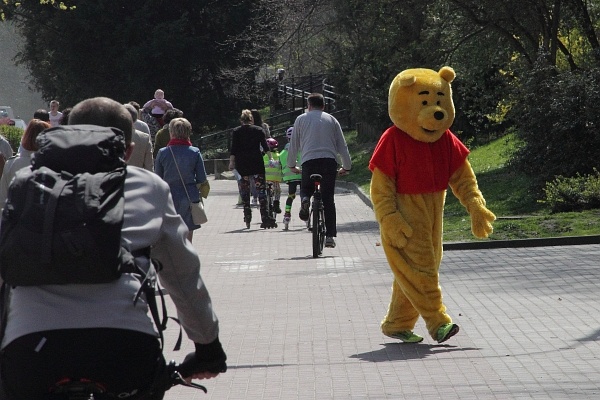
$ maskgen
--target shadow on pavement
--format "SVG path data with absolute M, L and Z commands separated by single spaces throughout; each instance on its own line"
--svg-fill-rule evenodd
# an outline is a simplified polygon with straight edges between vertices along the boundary
M 478 348 L 468 348 L 457 346 L 438 344 L 417 344 L 395 343 L 383 343 L 384 348 L 350 356 L 350 358 L 355 358 L 363 361 L 378 362 L 384 362 L 417 359 L 423 359 L 427 357 L 436 355 L 440 353 L 458 351 L 462 352 L 472 350 L 481 350 Z

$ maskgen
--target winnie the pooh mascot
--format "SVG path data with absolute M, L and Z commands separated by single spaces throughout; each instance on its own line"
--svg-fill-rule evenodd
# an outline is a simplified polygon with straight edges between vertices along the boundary
M 469 151 L 449 129 L 453 122 L 455 114 L 450 83 L 455 79 L 455 71 L 449 67 L 443 67 L 438 72 L 428 69 L 408 69 L 397 75 L 390 85 L 388 111 L 394 125 L 383 133 L 373 153 L 369 166 L 372 173 L 370 192 L 376 218 L 380 226 L 382 245 L 394 277 L 391 300 L 387 314 L 381 324 L 382 332 L 387 336 L 411 343 L 421 342 L 424 338 L 412 332 L 419 316 L 423 318 L 430 336 L 440 344 L 459 332 L 459 326 L 453 323 L 443 304 L 438 272 L 442 257 L 443 208 L 448 185 L 470 215 L 472 233 L 479 238 L 485 238 L 493 231 L 491 223 L 496 217 L 488 208 L 478 187 L 475 175 L 467 159 Z

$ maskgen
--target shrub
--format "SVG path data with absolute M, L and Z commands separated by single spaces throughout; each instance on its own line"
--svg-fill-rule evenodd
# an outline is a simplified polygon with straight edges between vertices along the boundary
M 13 126 L 5 125 L 0 125 L 0 134 L 6 138 L 10 144 L 14 152 L 16 153 L 20 146 L 22 135 L 23 137 L 24 130 Z
M 600 172 L 594 167 L 594 174 L 582 175 L 578 174 L 574 177 L 567 178 L 559 176 L 553 181 L 547 182 L 544 189 L 545 195 L 544 203 L 548 204 L 552 212 L 580 211 L 586 209 L 600 208 Z
M 600 105 L 600 69 L 559 72 L 550 67 L 539 67 L 530 73 L 517 93 L 515 104 L 508 115 L 515 127 L 515 132 L 523 144 L 514 155 L 511 161 L 512 166 L 529 176 L 536 192 L 557 176 L 573 177 L 577 174 L 591 174 L 594 168 L 600 168 L 600 159 L 597 154 L 600 144 L 598 103 Z

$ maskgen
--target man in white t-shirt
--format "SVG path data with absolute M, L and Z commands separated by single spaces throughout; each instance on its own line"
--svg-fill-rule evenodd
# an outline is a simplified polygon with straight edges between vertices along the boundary
M 62 117 L 62 113 L 58 111 L 59 107 L 59 102 L 56 100 L 52 100 L 50 103 L 49 121 L 52 127 L 60 126 Z

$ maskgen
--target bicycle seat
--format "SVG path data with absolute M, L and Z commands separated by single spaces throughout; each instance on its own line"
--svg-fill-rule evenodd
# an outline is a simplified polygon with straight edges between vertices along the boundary
M 318 174 L 311 174 L 310 177 L 311 180 L 316 181 L 320 181 L 322 179 L 322 175 Z

